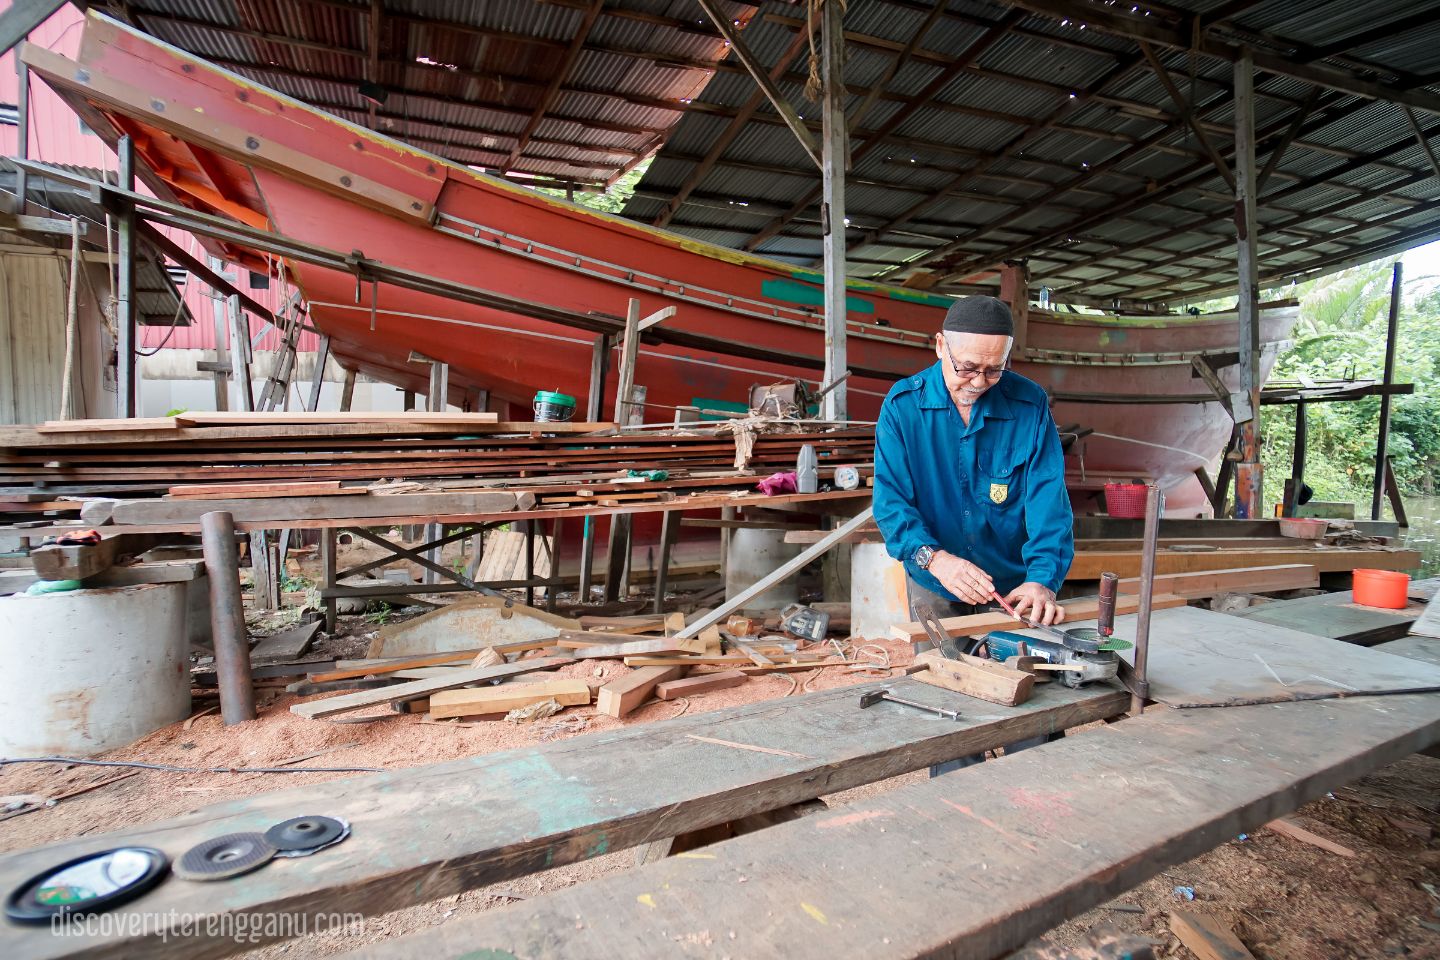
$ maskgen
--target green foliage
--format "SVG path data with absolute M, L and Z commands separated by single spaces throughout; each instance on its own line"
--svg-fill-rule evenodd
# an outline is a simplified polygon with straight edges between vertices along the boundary
M 619 214 L 635 191 L 637 185 L 648 169 L 651 161 L 647 159 L 626 173 L 611 187 L 602 193 L 576 192 L 573 199 L 576 204 L 610 214 Z M 537 192 L 564 198 L 566 192 L 562 189 L 536 187 Z
M 189 412 L 187 408 L 174 408 L 168 411 L 162 416 L 169 417 L 178 416 Z
M 1294 333 L 1295 345 L 1278 360 L 1271 379 L 1382 378 L 1393 258 L 1366 264 L 1300 285 L 1301 315 Z M 1402 302 L 1396 358 L 1395 382 L 1415 384 L 1414 394 L 1392 398 L 1389 448 L 1398 482 L 1404 494 L 1434 495 L 1440 467 L 1440 388 L 1434 384 L 1440 363 L 1440 293 L 1433 289 L 1416 299 Z M 1318 500 L 1354 501 L 1368 508 L 1372 489 L 1380 404 L 1378 396 L 1358 401 L 1308 405 L 1308 452 L 1304 476 Z M 1290 474 L 1294 427 L 1294 407 L 1265 407 L 1262 420 L 1266 502 L 1280 501 L 1285 480 Z

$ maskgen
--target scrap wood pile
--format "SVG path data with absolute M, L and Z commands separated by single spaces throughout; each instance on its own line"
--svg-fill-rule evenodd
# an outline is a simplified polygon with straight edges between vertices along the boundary
M 34 426 L 0 426 L 0 514 L 78 513 L 82 504 L 64 497 L 144 498 L 165 495 L 177 499 L 216 497 L 368 496 L 429 492 L 475 492 L 496 488 L 532 490 L 538 505 L 582 506 L 581 498 L 603 494 L 617 504 L 637 491 L 636 483 L 669 491 L 727 490 L 752 486 L 757 476 L 794 469 L 802 445 L 814 445 L 823 482 L 837 465 L 855 466 L 867 476 L 873 453 L 873 432 L 867 428 L 770 434 L 754 438 L 737 470 L 736 439 L 702 423 L 684 431 L 617 433 L 612 424 L 499 422 L 490 414 L 184 414 L 166 418 L 100 421 L 62 421 Z M 286 485 L 324 483 L 327 489 Z M 160 522 L 151 518 L 119 522 Z
M 594 704 L 598 714 L 621 718 L 652 699 L 675 700 L 745 684 L 751 677 L 839 666 L 860 676 L 886 676 L 891 666 L 888 652 L 879 645 L 852 646 L 838 641 L 808 642 L 783 632 L 768 632 L 765 619 L 735 616 L 688 639 L 675 636 L 685 625 L 684 614 L 567 618 L 489 597 L 478 597 L 381 629 L 364 659 L 255 669 L 259 685 L 284 685 L 287 691 L 304 696 L 337 691 L 340 695 L 292 705 L 291 712 L 314 720 L 386 705 L 396 712 L 423 714 L 426 721 L 456 718 L 525 721 L 543 719 L 572 706 Z M 605 660 L 626 669 L 573 669 Z M 845 611 L 837 611 L 832 624 L 841 630 L 848 623 Z M 196 684 L 213 684 L 213 672 L 196 673 Z M 307 671 L 303 679 L 285 682 L 301 668 Z

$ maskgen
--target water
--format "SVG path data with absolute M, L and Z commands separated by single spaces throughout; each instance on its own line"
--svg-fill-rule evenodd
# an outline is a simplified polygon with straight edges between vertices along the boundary
M 1407 531 L 1403 531 L 1406 545 L 1421 552 L 1422 558 L 1422 567 L 1417 579 L 1440 576 L 1440 497 L 1408 495 L 1403 499 L 1410 525 Z

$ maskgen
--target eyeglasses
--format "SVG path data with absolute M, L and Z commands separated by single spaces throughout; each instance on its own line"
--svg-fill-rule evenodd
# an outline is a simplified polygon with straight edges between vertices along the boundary
M 986 381 L 993 382 L 1000 379 L 1004 371 L 1004 367 L 980 367 L 972 363 L 956 363 L 947 343 L 945 343 L 945 350 L 947 358 L 955 374 L 963 381 L 973 380 L 977 376 L 982 376 Z

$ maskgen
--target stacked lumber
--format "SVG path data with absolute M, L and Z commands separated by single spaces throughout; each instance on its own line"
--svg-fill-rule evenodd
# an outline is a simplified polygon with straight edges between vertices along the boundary
M 545 500 L 571 504 L 585 497 L 607 506 L 634 498 L 641 491 L 614 482 L 630 468 L 668 471 L 665 490 L 753 483 L 753 477 L 737 477 L 735 439 L 708 425 L 683 432 L 616 433 L 611 424 L 504 422 L 479 414 L 406 414 L 403 420 L 386 415 L 340 420 L 290 414 L 188 414 L 161 420 L 70 421 L 38 426 L 0 426 L 0 498 L 44 492 L 48 501 L 60 494 L 156 495 L 178 486 L 186 499 L 207 495 L 196 487 L 224 484 L 323 483 L 347 492 L 354 486 L 381 479 L 427 481 L 461 478 L 472 485 L 509 485 L 534 482 L 549 489 Z M 873 431 L 864 428 L 824 432 L 818 427 L 806 433 L 756 435 L 748 460 L 750 471 L 761 475 L 793 468 L 802 445 L 814 444 L 823 473 L 837 465 L 868 466 L 873 456 Z M 320 495 L 339 496 L 332 487 Z
M 363 660 L 328 663 L 286 689 L 301 694 L 346 690 L 342 695 L 292 705 L 293 714 L 316 719 L 387 704 L 400 713 L 425 713 L 430 721 L 469 718 L 526 720 L 593 702 L 598 714 L 621 718 L 653 698 L 668 700 L 701 695 L 746 683 L 751 675 L 813 669 L 830 661 L 829 650 L 801 651 L 790 638 L 754 636 L 735 646 L 743 652 L 726 651 L 721 634 L 714 628 L 692 639 L 669 636 L 685 624 L 674 616 L 585 617 L 585 630 L 538 610 L 516 604 L 508 620 L 520 634 L 547 620 L 554 626 L 538 636 L 506 642 L 482 642 L 472 648 L 418 653 L 408 644 L 406 656 L 374 656 Z M 634 669 L 599 684 L 593 671 L 585 679 L 555 673 L 579 661 L 614 660 Z M 449 619 L 457 630 L 465 628 L 464 611 L 449 607 L 423 616 L 429 637 Z M 532 673 L 525 681 L 491 685 L 499 679 L 511 680 Z M 398 624 L 396 637 L 409 625 Z M 494 635 L 471 631 L 474 637 Z

